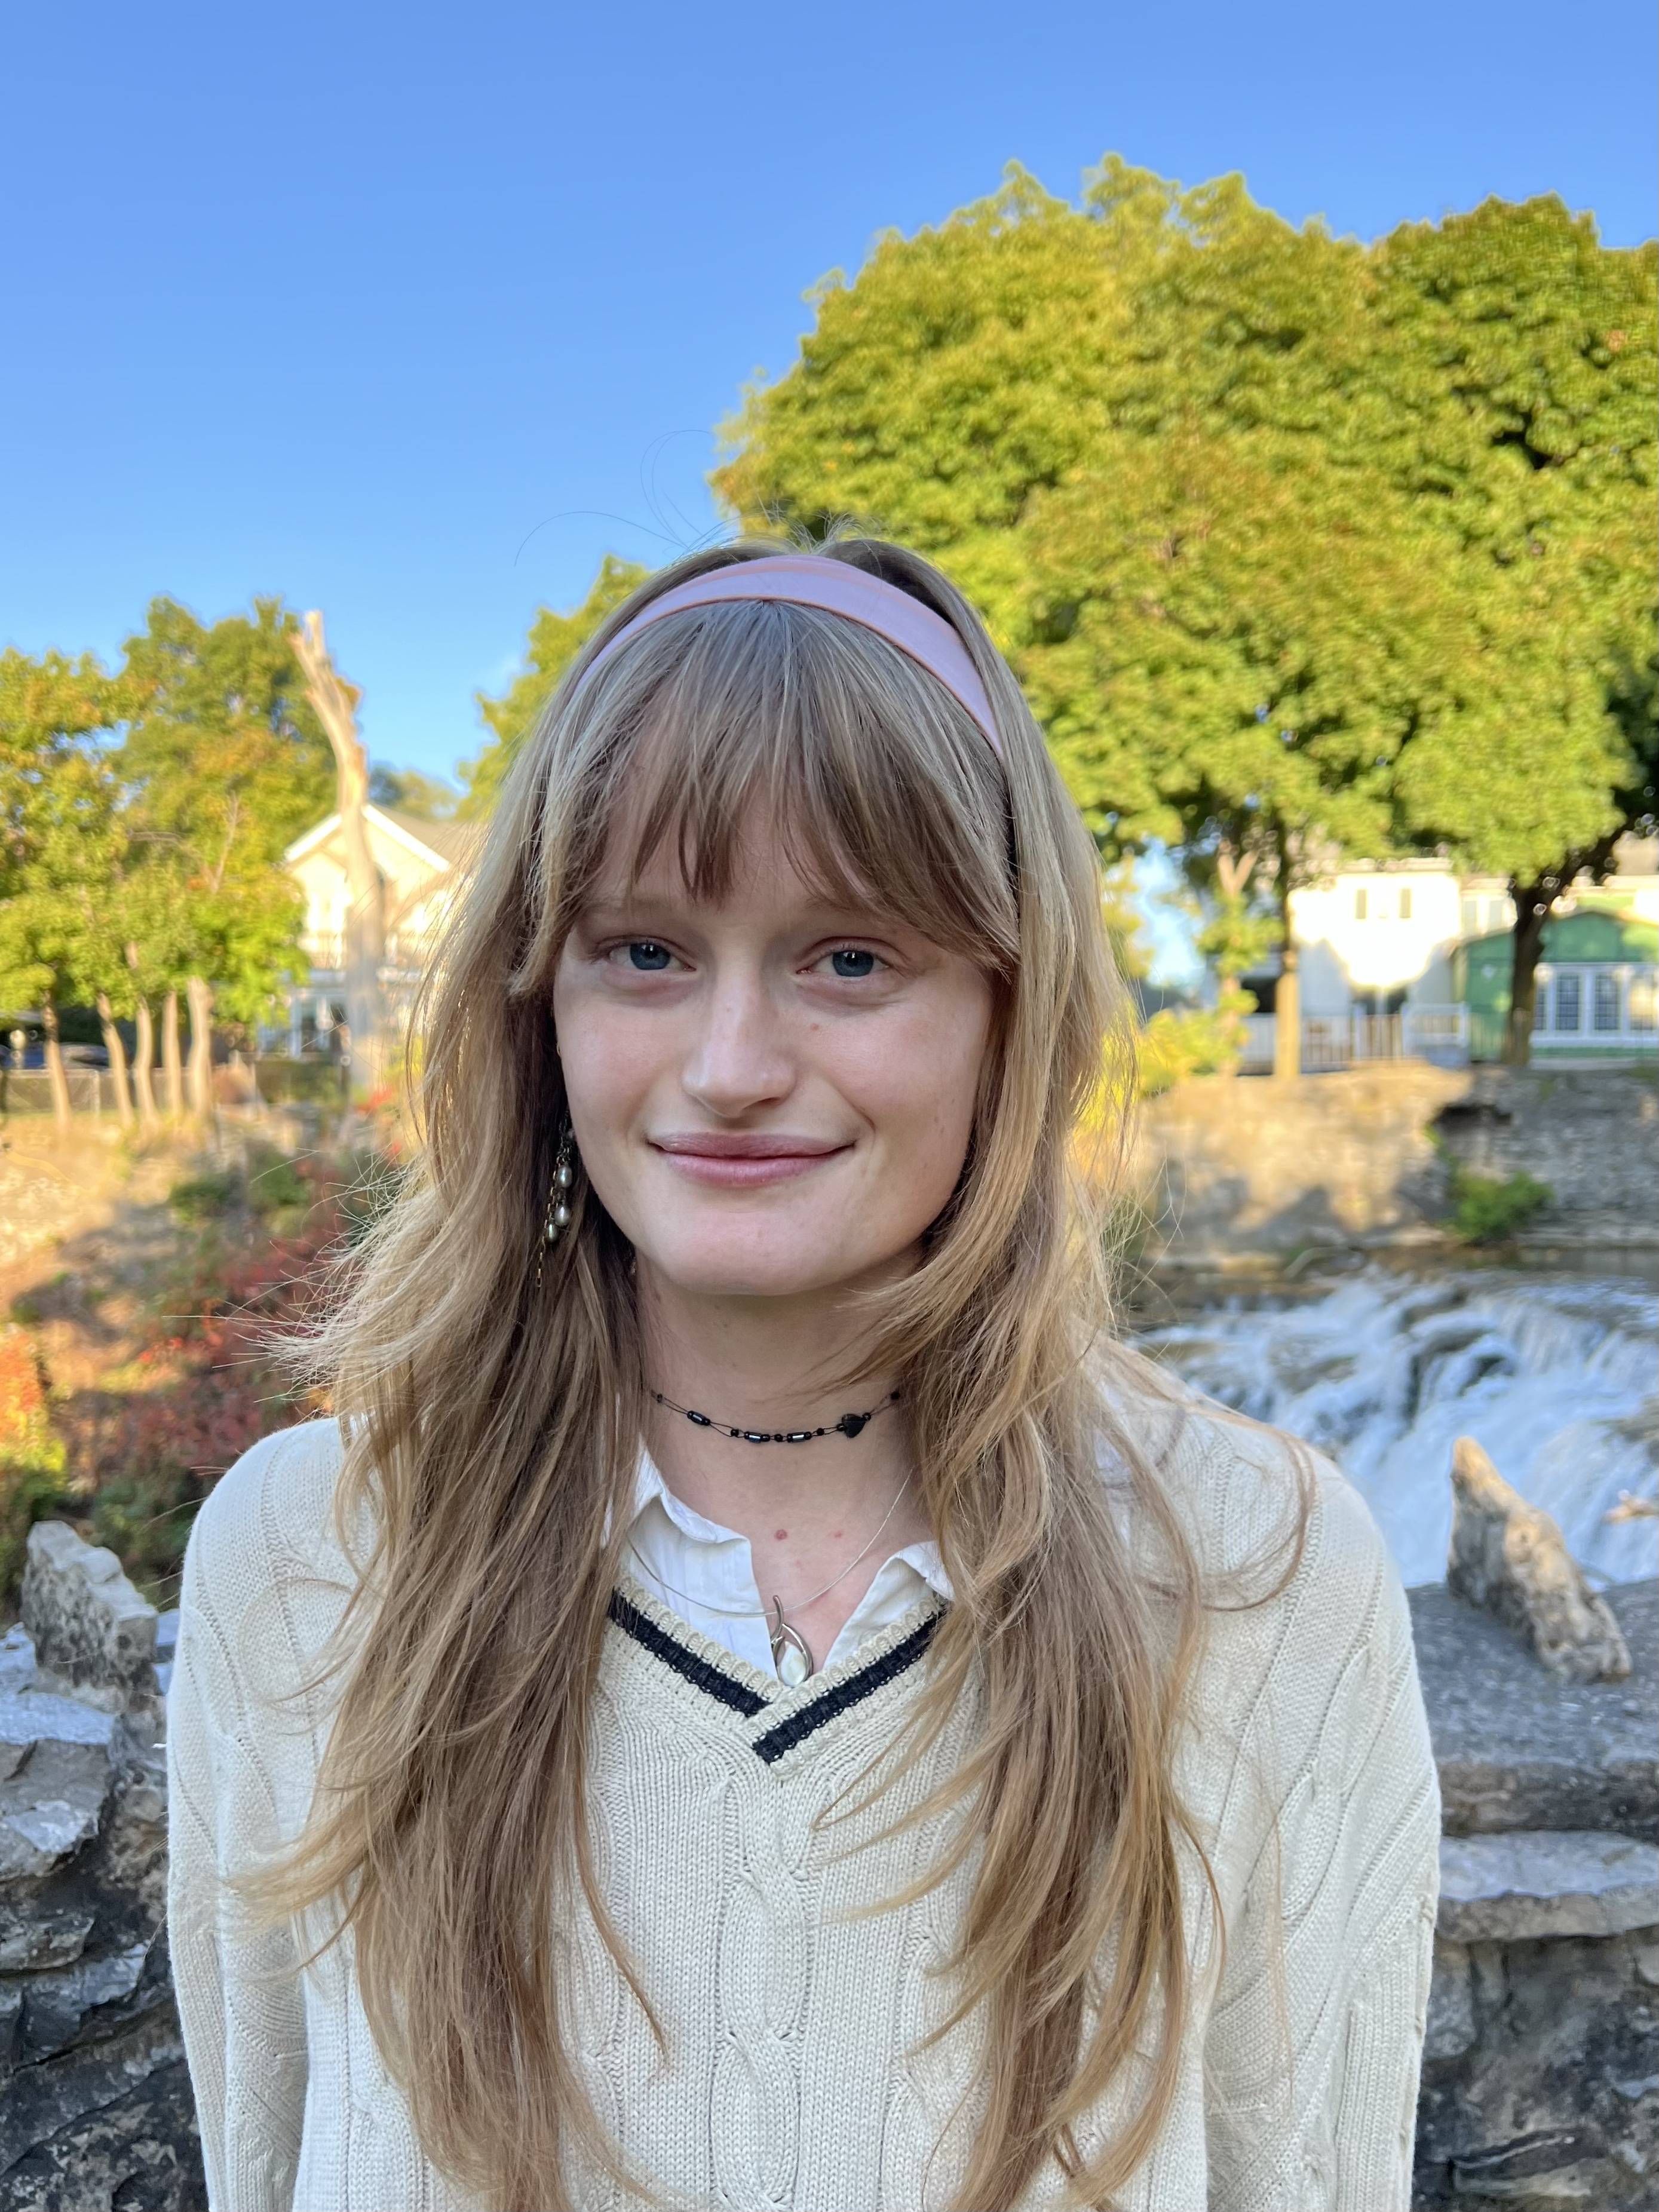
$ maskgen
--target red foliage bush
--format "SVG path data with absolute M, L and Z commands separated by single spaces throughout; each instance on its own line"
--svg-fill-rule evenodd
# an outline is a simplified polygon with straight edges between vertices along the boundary
M 129 1572 L 161 1602 L 169 1601 L 194 1511 L 229 1465 L 261 1437 L 327 1409 L 317 1395 L 285 1375 L 270 1340 L 313 1311 L 337 1255 L 352 1239 L 374 1173 L 308 1162 L 296 1170 L 307 1188 L 304 1206 L 286 1209 L 275 1232 L 255 1216 L 205 1227 L 189 1250 L 185 1267 L 167 1291 L 152 1335 L 126 1369 L 66 1401 L 58 1424 L 69 1447 L 72 1477 L 99 1540 L 118 1552 Z

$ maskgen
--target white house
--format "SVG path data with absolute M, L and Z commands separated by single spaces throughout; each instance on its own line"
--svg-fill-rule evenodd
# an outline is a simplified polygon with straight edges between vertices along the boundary
M 404 1024 L 433 938 L 482 835 L 479 824 L 428 821 L 371 804 L 364 809 L 370 854 L 385 882 L 386 941 L 380 975 L 395 1021 Z M 344 1018 L 344 937 L 349 904 L 346 860 L 339 815 L 335 812 L 289 847 L 284 862 L 306 894 L 306 919 L 301 945 L 311 966 L 309 977 L 289 994 L 289 1049 L 296 1055 L 325 1044 L 331 1030 Z
M 1514 908 L 1502 878 L 1459 874 L 1444 861 L 1432 857 L 1344 864 L 1318 883 L 1291 893 L 1291 921 L 1298 957 L 1304 1065 L 1344 1065 L 1349 1059 L 1407 1054 L 1461 1060 L 1469 1052 L 1468 1008 L 1453 961 L 1460 947 L 1513 929 Z M 1626 838 L 1618 850 L 1616 871 L 1601 887 L 1584 886 L 1584 900 L 1643 921 L 1659 921 L 1659 848 L 1654 842 Z M 1271 1060 L 1271 1013 L 1254 1019 L 1249 1058 Z M 1266 1008 L 1271 1006 L 1276 962 L 1260 976 L 1244 978 Z M 1571 893 L 1557 910 L 1564 916 L 1575 909 Z

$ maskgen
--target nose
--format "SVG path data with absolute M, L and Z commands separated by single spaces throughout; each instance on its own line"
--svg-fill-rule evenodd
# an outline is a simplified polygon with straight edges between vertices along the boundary
M 796 1081 L 796 1069 L 783 1018 L 761 972 L 751 968 L 729 969 L 721 966 L 701 1000 L 701 1024 L 683 1070 L 682 1080 L 688 1095 L 717 1118 L 735 1119 L 761 1105 L 776 1103 L 789 1095 Z

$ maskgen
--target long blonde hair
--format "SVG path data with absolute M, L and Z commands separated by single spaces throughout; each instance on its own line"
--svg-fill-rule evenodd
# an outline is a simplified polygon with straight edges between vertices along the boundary
M 720 895 L 745 806 L 768 806 L 799 864 L 974 958 L 993 982 L 996 1012 L 965 1166 L 915 1271 L 871 1304 L 867 1368 L 900 1375 L 920 1487 L 954 1591 L 900 1765 L 923 1754 L 972 1683 L 984 1717 L 970 1755 L 943 1790 L 965 1813 L 946 1865 L 974 1864 L 951 2017 L 985 2021 L 981 2112 L 959 2212 L 1003 2212 L 1057 2158 L 1079 2202 L 1100 2205 L 1147 2155 L 1173 2098 L 1188 1996 L 1171 1749 L 1202 1608 L 1193 1555 L 1172 1506 L 1111 1413 L 1109 1276 L 1098 1218 L 1103 1177 L 1079 1173 L 1074 1133 L 1102 1082 L 1127 1100 L 1130 1024 L 1103 932 L 1095 854 L 1012 676 L 966 600 L 929 564 L 895 546 L 851 538 L 823 549 L 910 592 L 955 625 L 992 696 L 1003 759 L 943 685 L 882 640 L 830 613 L 773 602 L 722 603 L 666 617 L 583 673 L 633 611 L 692 574 L 782 549 L 751 540 L 698 556 L 653 577 L 601 630 L 523 746 L 423 1005 L 420 1164 L 313 1348 L 347 1434 L 339 1525 L 374 1532 L 340 1644 L 338 1701 L 308 1826 L 264 1899 L 283 1911 L 326 1905 L 352 1933 L 363 2004 L 428 2156 L 506 2212 L 568 2203 L 573 2156 L 639 2185 L 594 2118 L 567 2039 L 556 1926 L 581 1893 L 636 2001 L 650 2012 L 595 1880 L 585 1812 L 587 1712 L 635 1480 L 644 1388 L 629 1248 L 580 1181 L 574 1227 L 545 1261 L 539 1235 L 565 1105 L 550 1011 L 554 964 L 597 867 L 622 839 L 637 867 L 667 839 L 694 890 Z M 1086 2111 L 1151 2053 L 1112 2144 L 1085 2163 L 1073 2133 Z M 1103 1438 L 1133 1486 L 1135 1537 L 1118 1526 L 1100 1470 Z

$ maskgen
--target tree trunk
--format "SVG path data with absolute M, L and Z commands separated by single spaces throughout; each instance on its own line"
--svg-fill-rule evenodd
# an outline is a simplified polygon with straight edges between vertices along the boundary
M 321 614 L 314 611 L 306 614 L 292 643 L 311 701 L 327 734 L 336 759 L 337 806 L 345 854 L 349 902 L 344 948 L 346 1017 L 351 1043 L 350 1089 L 358 1095 L 380 1086 L 389 1058 L 386 1015 L 380 971 L 384 961 L 386 921 L 385 884 L 369 848 L 365 813 L 368 799 L 369 766 L 367 752 L 356 733 L 354 695 L 335 670 L 328 656 Z
M 1282 952 L 1282 968 L 1276 987 L 1273 1075 L 1279 1080 L 1296 1080 L 1301 1077 L 1301 1027 L 1297 951 L 1287 936 Z
M 142 1130 L 147 1134 L 152 1133 L 159 1124 L 153 1077 L 155 1047 L 153 1018 L 149 1000 L 141 995 L 137 1000 L 136 1015 L 137 1032 L 133 1077 L 138 1117 Z
M 170 1120 L 181 1121 L 185 1111 L 185 1094 L 180 1050 L 179 998 L 176 988 L 167 992 L 164 1000 L 162 1054 L 167 1111 Z
M 66 1137 L 72 1130 L 72 1110 L 68 1083 L 62 1056 L 55 1006 L 49 998 L 43 1000 L 44 1056 L 57 1127 L 59 1134 Z
M 1559 893 L 1548 885 L 1511 884 L 1511 893 L 1516 914 L 1513 933 L 1510 1005 L 1506 1021 L 1502 1056 L 1505 1064 L 1523 1067 L 1529 1063 L 1531 1038 L 1535 1017 L 1537 987 L 1536 971 L 1542 951 L 1545 927 Z
M 1224 836 L 1218 842 L 1216 863 L 1218 884 L 1222 901 L 1229 908 L 1241 909 L 1257 856 L 1255 853 L 1240 849 Z M 1238 993 L 1238 977 L 1231 959 L 1224 957 L 1216 965 L 1218 1008 L 1224 1012 L 1230 1000 Z M 1225 1059 L 1218 1073 L 1224 1078 L 1236 1078 L 1238 1071 L 1238 1051 Z M 1241 1018 L 1237 1033 L 1241 1041 L 1244 1033 Z
M 210 1018 L 213 1001 L 212 990 L 204 979 L 193 975 L 187 978 L 186 988 L 190 1022 L 190 1041 L 188 1060 L 188 1096 L 191 1113 L 201 1121 L 210 1119 L 213 1110 Z
M 134 1124 L 134 1115 L 128 1083 L 128 1066 L 124 1042 L 117 1025 L 107 994 L 100 991 L 96 995 L 96 1006 L 113 1080 L 118 1124 L 123 1133 L 130 1133 Z
M 1276 887 L 1282 930 L 1281 969 L 1276 989 L 1273 1074 L 1275 1080 L 1299 1080 L 1302 1068 L 1298 959 L 1291 911 L 1291 873 L 1287 836 L 1281 831 L 1277 860 Z

